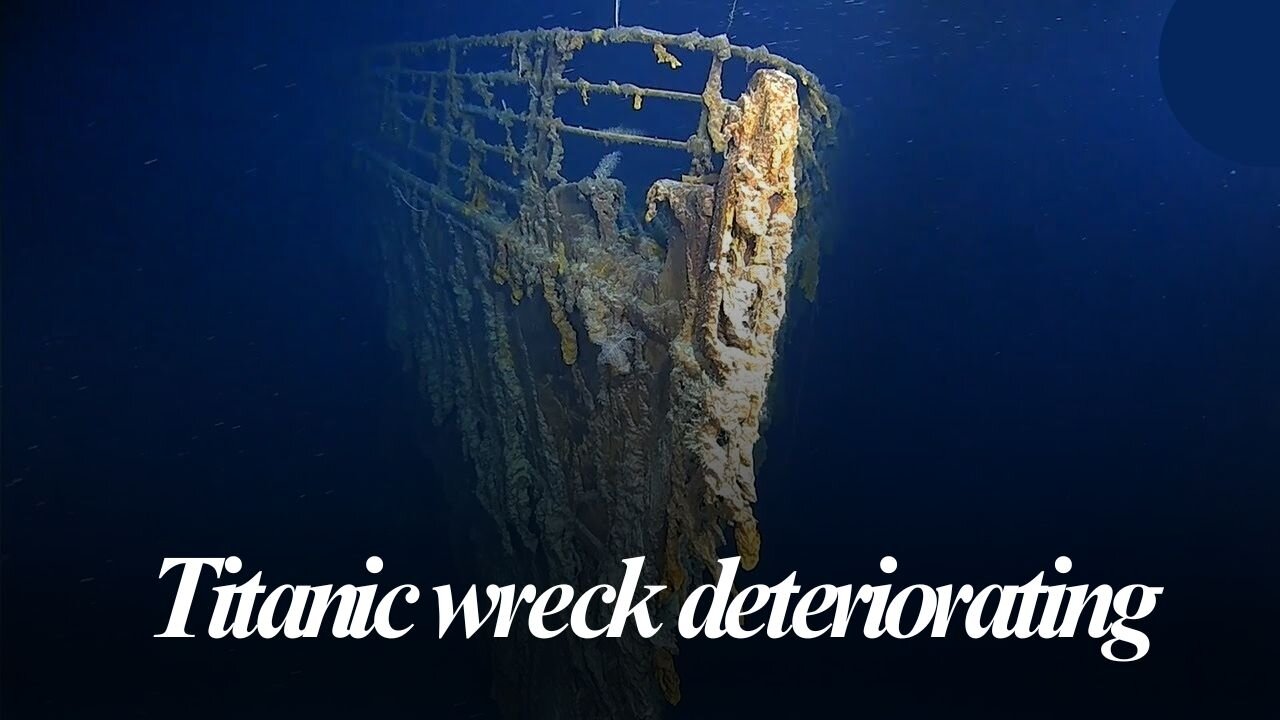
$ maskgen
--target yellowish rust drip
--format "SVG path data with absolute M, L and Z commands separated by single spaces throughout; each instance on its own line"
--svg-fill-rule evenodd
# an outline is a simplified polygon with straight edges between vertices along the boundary
M 734 527 L 735 544 L 738 552 L 741 557 L 741 567 L 745 570 L 753 570 L 759 562 L 761 544 L 761 540 L 756 519 L 740 520 Z
M 544 276 L 542 283 L 545 300 L 550 308 L 551 320 L 560 335 L 560 346 L 562 361 L 567 365 L 571 365 L 576 362 L 578 355 L 578 346 L 576 332 L 564 308 L 563 303 L 556 290 L 556 284 L 553 277 Z
M 706 114 L 706 128 L 710 138 L 713 150 L 717 153 L 725 152 L 727 140 L 723 130 L 725 115 L 726 103 L 722 97 L 722 61 L 717 57 L 712 60 L 707 82 L 702 93 L 702 97 Z
M 672 54 L 660 43 L 653 43 L 653 49 L 659 64 L 666 64 L 672 69 L 679 69 L 682 65 L 681 61 Z

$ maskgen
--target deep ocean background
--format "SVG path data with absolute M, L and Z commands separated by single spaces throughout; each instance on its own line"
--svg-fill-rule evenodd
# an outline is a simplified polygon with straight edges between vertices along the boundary
M 1142 716 L 1157 711 L 1251 717 L 1273 703 L 1280 415 L 1280 171 L 1233 165 L 1196 145 L 1164 106 L 1156 60 L 1168 2 L 921 2 L 740 0 L 729 32 L 736 43 L 767 46 L 808 66 L 844 101 L 849 132 L 831 179 L 842 213 L 829 230 L 818 304 L 796 312 L 781 370 L 787 374 L 759 483 L 764 558 L 752 579 L 770 584 L 795 569 L 805 584 L 871 581 L 882 554 L 900 559 L 895 583 L 1022 583 L 1066 553 L 1078 582 L 1166 586 L 1154 615 L 1139 624 L 1153 638 L 1150 656 L 1129 666 L 1105 662 L 1095 641 L 694 641 L 682 645 L 683 718 L 861 712 L 875 716 Z M 450 553 L 442 488 L 415 444 L 414 403 L 385 340 L 382 279 L 352 150 L 367 112 L 354 85 L 358 49 L 381 42 L 547 25 L 611 26 L 613 4 L 593 2 L 7 3 L 1 12 L 3 326 L 2 709 L 5 718 L 282 716 L 489 717 L 484 645 L 434 638 L 426 627 L 397 642 L 159 641 L 174 585 L 155 578 L 163 556 L 237 554 L 274 583 L 355 581 L 367 554 L 387 559 L 383 580 L 433 585 L 467 578 Z M 623 2 L 622 21 L 671 31 L 723 32 L 731 2 Z M 628 67 L 602 65 L 593 76 L 622 75 Z

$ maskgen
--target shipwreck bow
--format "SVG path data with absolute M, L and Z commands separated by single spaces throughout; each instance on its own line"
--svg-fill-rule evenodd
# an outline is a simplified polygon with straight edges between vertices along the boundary
M 469 542 L 492 581 L 589 586 L 618 579 L 621 558 L 646 555 L 648 580 L 671 588 L 663 600 L 668 614 L 721 555 L 740 554 L 747 569 L 759 558 L 761 540 L 755 517 L 755 457 L 789 293 L 798 280 L 811 293 L 817 276 L 812 197 L 824 186 L 819 154 L 831 140 L 839 106 L 810 72 L 783 57 L 696 34 L 669 35 L 640 27 L 585 31 L 537 30 L 394 45 L 370 53 L 370 72 L 379 101 L 378 131 L 361 156 L 385 190 L 377 223 L 390 293 L 392 343 L 401 350 L 439 429 L 425 439 L 483 518 L 467 527 Z M 656 716 L 680 695 L 671 635 L 652 639 L 511 641 L 496 646 L 497 698 L 512 715 L 599 718 Z M 696 72 L 698 87 L 675 91 L 570 75 L 574 54 L 616 47 L 646 50 L 650 65 L 685 80 Z M 597 128 L 565 118 L 600 107 L 600 97 L 618 99 L 632 112 L 662 114 L 659 103 L 696 109 L 696 125 L 684 139 L 622 128 Z M 649 183 L 644 205 L 635 211 L 616 172 L 618 147 L 684 156 L 688 171 Z M 578 181 L 569 180 L 569 139 L 608 153 Z M 726 66 L 735 62 L 756 68 L 736 101 L 723 98 Z

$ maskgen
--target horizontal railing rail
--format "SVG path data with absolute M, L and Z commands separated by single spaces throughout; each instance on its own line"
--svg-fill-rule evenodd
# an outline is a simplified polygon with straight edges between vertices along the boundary
M 610 145 L 635 145 L 678 151 L 691 156 L 690 176 L 712 176 L 726 145 L 720 128 L 728 101 L 722 96 L 723 63 L 734 60 L 783 71 L 795 78 L 805 102 L 806 126 L 811 139 L 833 128 L 840 108 L 808 69 L 763 47 L 734 46 L 725 36 L 706 37 L 698 33 L 671 34 L 637 26 L 592 30 L 538 29 L 384 45 L 369 52 L 370 76 L 381 83 L 385 106 L 382 129 L 387 151 L 381 158 L 396 178 L 417 177 L 407 166 L 424 164 L 438 175 L 433 181 L 418 177 L 437 207 L 447 211 L 497 210 L 489 205 L 489 192 L 496 193 L 511 217 L 530 205 L 525 195 L 544 192 L 546 185 L 567 182 L 563 175 L 564 135 L 578 136 Z M 684 63 L 676 54 L 708 54 L 711 59 L 701 94 L 616 81 L 599 82 L 563 77 L 570 57 L 587 47 L 624 44 L 652 46 L 656 62 L 678 70 Z M 592 93 L 630 98 L 636 111 L 649 99 L 699 105 L 702 109 L 697 125 L 686 138 L 661 137 L 640 131 L 591 127 L 568 122 L 556 112 L 556 97 L 575 91 L 586 105 Z M 482 48 L 510 50 L 509 68 L 460 70 L 460 60 L 474 61 L 468 51 Z M 486 173 L 486 162 L 496 159 L 509 166 L 520 181 L 513 186 Z M 812 142 L 802 143 L 800 163 L 817 166 Z M 420 163 L 395 162 L 391 155 L 407 149 Z M 510 97 L 514 90 L 522 107 L 511 107 L 498 93 Z M 445 68 L 422 67 L 433 60 Z M 464 197 L 453 192 L 460 182 Z M 420 128 L 435 141 L 424 140 Z

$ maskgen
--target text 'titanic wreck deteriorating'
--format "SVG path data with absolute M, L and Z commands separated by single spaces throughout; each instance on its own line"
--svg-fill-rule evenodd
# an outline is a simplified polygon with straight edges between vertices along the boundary
M 368 69 L 381 102 L 378 132 L 360 153 L 380 187 L 377 222 L 390 292 L 391 338 L 416 379 L 437 427 L 428 441 L 443 474 L 481 509 L 466 538 L 490 581 L 585 587 L 617 580 L 621 557 L 648 556 L 651 581 L 673 588 L 664 605 L 672 612 L 691 584 L 716 569 L 719 556 L 739 553 L 747 570 L 759 559 L 761 540 L 754 515 L 756 446 L 791 286 L 813 296 L 818 254 L 812 201 L 826 183 L 818 157 L 833 139 L 840 106 L 805 68 L 766 50 L 734 46 L 725 38 L 623 27 L 593 31 L 536 30 L 392 45 L 371 51 Z M 680 697 L 674 637 L 512 640 L 495 645 L 496 697 L 510 715 L 596 718 L 655 717 Z M 639 164 L 678 155 L 684 168 L 649 184 L 643 203 L 628 204 L 627 187 L 615 175 L 622 147 L 638 147 Z M 689 111 L 685 140 L 621 127 L 598 129 L 566 118 L 573 112 L 606 114 L 611 110 L 670 125 Z M 699 87 L 672 91 L 573 74 L 572 59 L 594 52 L 586 71 L 617 66 Z M 751 73 L 736 101 L 723 98 L 727 77 L 745 70 Z M 586 177 L 570 181 L 572 163 L 581 163 Z

